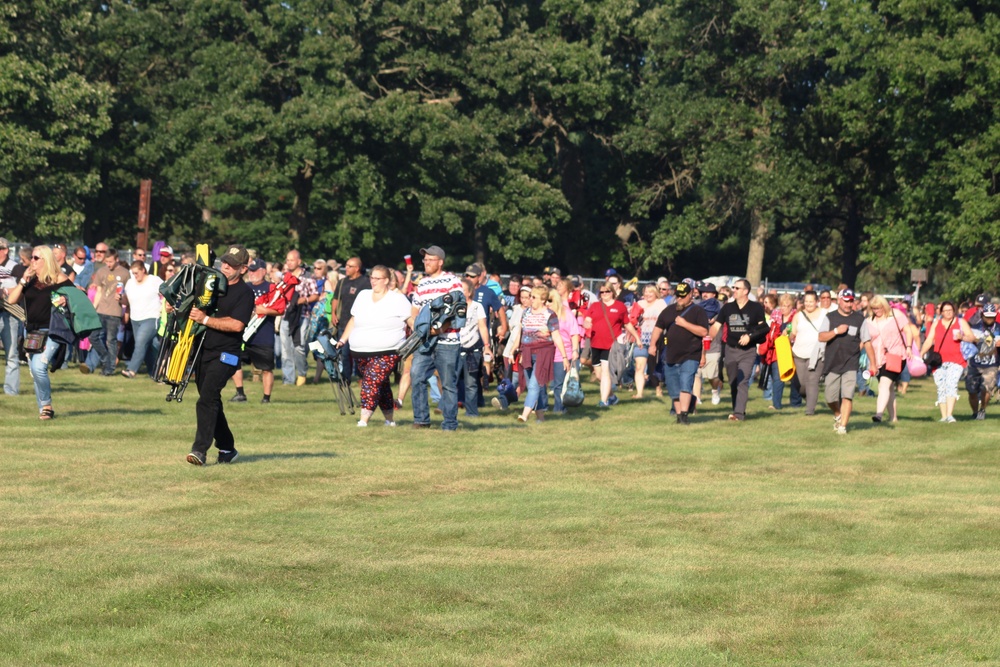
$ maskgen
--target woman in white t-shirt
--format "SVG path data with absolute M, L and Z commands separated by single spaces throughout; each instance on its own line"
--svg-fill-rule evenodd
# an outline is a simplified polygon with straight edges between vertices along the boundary
M 826 321 L 826 312 L 818 307 L 817 295 L 813 290 L 804 295 L 804 309 L 793 317 L 790 337 L 792 341 L 792 350 L 796 373 L 799 379 L 801 391 L 806 397 L 806 415 L 814 415 L 818 402 L 820 378 L 822 367 L 822 357 L 826 344 L 819 341 L 819 332 L 830 328 Z
M 135 378 L 141 364 L 145 360 L 150 379 L 155 379 L 157 346 L 155 344 L 162 299 L 158 290 L 164 281 L 154 275 L 149 275 L 142 260 L 134 260 L 130 267 L 133 278 L 125 283 L 124 290 L 126 304 L 125 323 L 131 321 L 135 345 L 128 367 L 121 373 L 128 378 Z
M 397 351 L 406 338 L 406 325 L 412 326 L 411 304 L 405 296 L 389 289 L 389 268 L 379 265 L 370 270 L 371 289 L 359 292 L 351 310 L 351 318 L 337 344 L 338 348 L 349 342 L 352 360 L 361 376 L 361 418 L 358 423 L 358 427 L 366 427 L 377 406 L 382 411 L 387 426 L 396 426 L 393 417 L 395 404 L 392 392 L 390 378 L 399 358 Z

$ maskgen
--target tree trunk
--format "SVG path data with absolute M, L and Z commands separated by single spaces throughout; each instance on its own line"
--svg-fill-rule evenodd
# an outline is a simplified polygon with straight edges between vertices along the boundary
M 751 222 L 751 230 L 746 273 L 746 278 L 754 288 L 761 283 L 766 242 L 770 233 L 770 224 L 756 209 L 751 212 L 750 218 Z
M 858 260 L 861 240 L 862 224 L 862 216 L 858 202 L 855 197 L 849 196 L 846 203 L 846 222 L 843 234 L 842 282 L 854 289 L 859 271 Z
M 309 201 L 313 185 L 314 165 L 311 161 L 306 161 L 305 165 L 299 169 L 293 180 L 292 185 L 295 195 L 289 222 L 289 235 L 292 247 L 298 248 L 302 238 L 307 237 L 309 222 Z

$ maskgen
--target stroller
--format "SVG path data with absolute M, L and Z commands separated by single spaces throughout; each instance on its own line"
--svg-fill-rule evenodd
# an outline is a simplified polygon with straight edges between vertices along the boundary
M 317 332 L 315 339 L 309 344 L 309 348 L 314 354 L 317 361 L 322 362 L 331 382 L 341 415 L 345 415 L 348 409 L 351 415 L 355 415 L 355 406 L 359 404 L 355 398 L 347 377 L 345 377 L 344 361 L 340 350 L 332 342 L 335 333 L 328 328 Z

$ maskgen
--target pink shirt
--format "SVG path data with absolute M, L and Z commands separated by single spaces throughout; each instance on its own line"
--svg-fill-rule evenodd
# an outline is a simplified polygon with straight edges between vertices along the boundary
M 567 310 L 564 319 L 559 320 L 559 332 L 562 338 L 564 344 L 564 348 L 571 359 L 573 350 L 571 337 L 574 335 L 582 336 L 583 331 L 572 312 Z M 561 363 L 564 359 L 557 346 L 554 362 Z
M 905 341 L 905 333 L 908 322 L 906 316 L 894 309 L 890 308 L 891 316 L 880 320 L 876 318 L 869 319 L 869 331 L 873 348 L 876 355 L 875 368 L 879 368 L 884 365 L 887 352 L 905 357 L 906 348 Z

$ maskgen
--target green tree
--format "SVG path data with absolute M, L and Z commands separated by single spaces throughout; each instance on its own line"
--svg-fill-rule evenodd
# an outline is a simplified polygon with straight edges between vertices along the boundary
M 100 178 L 91 158 L 95 142 L 110 126 L 109 111 L 114 101 L 112 87 L 86 78 L 76 45 L 91 38 L 94 28 L 90 3 L 64 0 L 56 2 L 7 2 L 0 9 L 0 221 L 16 237 L 46 241 L 77 238 L 83 228 L 85 201 L 99 190 Z

